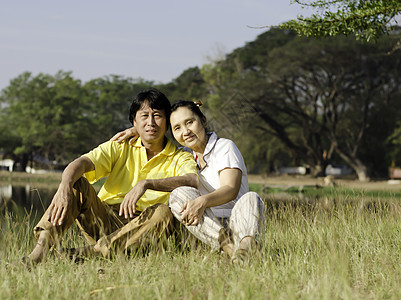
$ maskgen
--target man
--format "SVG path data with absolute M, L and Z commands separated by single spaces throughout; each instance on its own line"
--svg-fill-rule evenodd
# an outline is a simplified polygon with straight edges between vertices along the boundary
M 139 137 L 133 145 L 108 141 L 70 163 L 63 172 L 61 183 L 47 211 L 34 229 L 37 245 L 27 258 L 34 263 L 42 261 L 51 247 L 58 243 L 63 233 L 76 221 L 91 246 L 87 249 L 108 256 L 111 251 L 122 252 L 155 242 L 169 235 L 172 228 L 173 217 L 167 205 L 169 193 L 178 186 L 188 186 L 197 187 L 198 183 L 196 164 L 190 154 L 178 149 L 164 136 L 169 126 L 170 103 L 164 94 L 155 89 L 149 89 L 138 94 L 133 101 L 130 110 L 130 120 L 137 130 Z M 104 177 L 108 177 L 98 195 L 90 184 Z

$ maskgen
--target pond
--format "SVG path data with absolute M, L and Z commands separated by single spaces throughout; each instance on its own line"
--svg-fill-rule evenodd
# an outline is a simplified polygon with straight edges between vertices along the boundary
M 40 187 L 30 184 L 18 184 L 4 183 L 0 185 L 0 217 L 3 218 L 6 213 L 8 213 L 16 217 L 23 217 L 29 214 L 35 219 L 38 219 L 43 213 L 50 203 L 52 198 L 56 191 L 57 186 L 53 184 L 47 186 L 42 184 Z
M 51 202 L 52 199 L 57 190 L 59 182 L 44 183 L 32 182 L 27 183 L 17 182 L 4 182 L 0 182 L 0 221 L 4 217 L 6 213 L 11 214 L 15 218 L 19 219 L 29 215 L 31 220 L 34 222 L 38 221 Z M 98 191 L 106 179 L 102 179 L 93 185 L 94 189 Z

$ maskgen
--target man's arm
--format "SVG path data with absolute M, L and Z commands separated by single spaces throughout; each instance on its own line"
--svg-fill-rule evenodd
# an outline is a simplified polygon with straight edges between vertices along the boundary
M 166 178 L 160 179 L 149 179 L 143 180 L 145 185 L 146 189 L 150 189 L 158 191 L 170 192 L 174 190 L 176 188 L 182 186 L 190 186 L 196 188 L 198 188 L 199 180 L 198 181 L 198 176 L 195 174 L 185 174 L 185 175 Z
M 139 181 L 126 195 L 123 201 L 120 206 L 119 214 L 121 217 L 124 213 L 125 218 L 132 217 L 136 210 L 136 203 L 140 198 L 146 191 L 148 189 L 165 192 L 171 192 L 176 188 L 182 186 L 190 186 L 198 189 L 198 176 L 195 174 L 185 174 L 185 175 L 166 178 L 160 179 L 147 179 Z
M 62 224 L 66 216 L 67 211 L 69 208 L 71 200 L 73 196 L 73 186 L 78 179 L 85 173 L 94 170 L 95 166 L 89 158 L 83 156 L 73 161 L 67 166 L 63 172 L 61 182 L 55 194 L 49 207 L 49 220 L 54 226 Z

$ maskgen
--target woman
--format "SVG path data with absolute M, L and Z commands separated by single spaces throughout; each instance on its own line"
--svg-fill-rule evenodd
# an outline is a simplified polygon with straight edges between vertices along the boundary
M 181 187 L 176 189 L 170 194 L 169 205 L 175 217 L 184 224 L 187 229 L 199 239 L 216 249 L 220 248 L 230 256 L 233 262 L 241 263 L 246 260 L 249 252 L 255 245 L 263 220 L 263 202 L 257 194 L 249 191 L 246 167 L 242 155 L 234 143 L 230 140 L 218 137 L 214 132 L 208 133 L 206 129 L 206 118 L 195 103 L 190 101 L 180 101 L 173 104 L 170 118 L 171 130 L 175 139 L 183 146 L 192 152 L 198 165 L 198 172 L 200 181 L 199 190 L 189 187 Z M 135 129 L 127 129 L 126 131 L 116 134 L 112 139 L 121 141 L 130 136 L 135 135 Z

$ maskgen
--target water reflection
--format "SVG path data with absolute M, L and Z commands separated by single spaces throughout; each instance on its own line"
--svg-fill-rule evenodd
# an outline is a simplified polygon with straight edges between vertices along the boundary
M 22 217 L 27 214 L 36 215 L 41 216 L 50 203 L 53 196 L 56 191 L 56 187 L 53 185 L 39 187 L 29 184 L 24 185 L 2 184 L 0 187 L 0 216 L 3 216 L 7 212 L 17 216 Z

